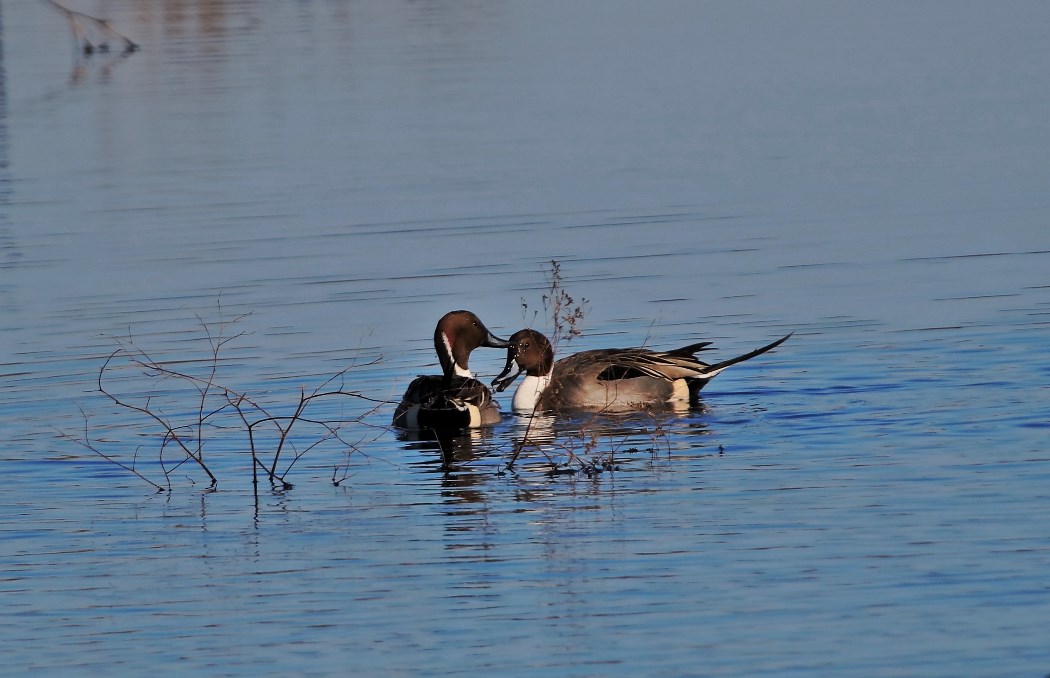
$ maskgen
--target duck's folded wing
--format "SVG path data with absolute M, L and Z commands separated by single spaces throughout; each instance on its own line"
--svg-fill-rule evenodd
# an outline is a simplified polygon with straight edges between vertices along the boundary
M 702 375 L 708 365 L 692 356 L 692 352 L 699 350 L 698 344 L 671 352 L 658 352 L 641 349 L 624 349 L 608 352 L 604 359 L 605 366 L 598 375 L 599 381 L 616 380 L 644 376 L 670 381 Z
M 605 366 L 598 375 L 598 380 L 617 380 L 641 376 L 645 376 L 672 381 L 678 379 L 711 378 L 728 367 L 750 359 L 774 349 L 793 335 L 789 334 L 771 343 L 739 356 L 711 365 L 697 359 L 693 354 L 710 346 L 710 342 L 702 342 L 666 352 L 651 351 L 646 349 L 618 349 L 606 351 L 604 357 Z
M 664 355 L 686 358 L 692 357 L 695 353 L 706 350 L 713 350 L 713 342 L 705 341 L 686 346 L 666 352 Z

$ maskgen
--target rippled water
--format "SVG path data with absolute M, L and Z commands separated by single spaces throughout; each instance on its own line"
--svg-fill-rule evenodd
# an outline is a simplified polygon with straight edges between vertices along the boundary
M 992 5 L 947 3 L 143 2 L 78 2 L 143 46 L 137 54 L 76 56 L 66 18 L 43 2 L 3 4 L 0 73 L 0 418 L 6 482 L 0 504 L 5 669 L 13 673 L 393 674 L 750 675 L 1044 675 L 1049 670 L 1050 472 L 1050 203 L 1049 8 L 1038 1 Z M 207 374 L 210 351 L 205 329 L 225 331 L 216 378 L 282 416 L 329 376 L 349 367 L 344 387 L 381 401 L 396 399 L 413 375 L 437 370 L 430 338 L 437 318 L 450 308 L 472 308 L 502 337 L 528 324 L 543 328 L 549 261 L 560 261 L 565 291 L 587 301 L 582 333 L 561 352 L 611 346 L 673 347 L 710 338 L 726 358 L 795 331 L 778 351 L 730 369 L 704 390 L 703 408 L 676 415 L 536 422 L 543 441 L 506 470 L 526 427 L 520 419 L 450 442 L 455 458 L 446 470 L 436 443 L 386 431 L 393 406 L 336 396 L 311 405 L 311 417 L 344 423 L 344 439 L 307 450 L 318 430 L 297 429 L 281 465 L 293 487 L 253 492 L 246 437 L 235 419 L 217 417 L 204 447 L 219 486 L 186 463 L 170 474 L 171 492 L 161 492 L 69 439 L 87 433 L 97 448 L 167 486 L 157 463 L 163 431 L 97 393 L 98 370 L 123 340 L 187 374 Z M 193 385 L 118 369 L 107 384 L 183 423 L 198 415 Z M 479 349 L 470 366 L 489 378 L 502 368 L 503 352 Z M 603 473 L 549 473 L 578 467 L 596 460 Z

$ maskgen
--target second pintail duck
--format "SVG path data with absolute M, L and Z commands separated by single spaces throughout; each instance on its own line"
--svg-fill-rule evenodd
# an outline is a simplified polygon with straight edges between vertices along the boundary
M 435 329 L 434 344 L 442 369 L 442 375 L 420 375 L 410 383 L 393 417 L 393 426 L 409 429 L 446 429 L 467 428 L 492 425 L 500 422 L 500 410 L 488 387 L 476 379 L 468 366 L 469 354 L 477 347 L 510 348 L 510 341 L 495 337 L 476 315 L 469 311 L 459 310 L 447 313 L 439 321 Z
M 512 403 L 514 411 L 551 410 L 594 410 L 613 413 L 629 412 L 644 407 L 698 405 L 700 391 L 712 378 L 727 368 L 772 350 L 787 340 L 791 334 L 745 354 L 712 365 L 699 360 L 694 354 L 710 348 L 711 342 L 700 342 L 669 351 L 656 351 L 643 348 L 588 350 L 554 361 L 553 347 L 545 335 L 532 329 L 523 329 L 510 336 L 506 368 L 492 383 L 497 392 L 504 391 L 523 371 L 526 376 L 515 392 Z

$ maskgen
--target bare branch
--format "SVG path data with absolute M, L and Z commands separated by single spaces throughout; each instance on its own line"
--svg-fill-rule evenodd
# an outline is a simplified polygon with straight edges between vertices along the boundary
M 85 55 L 90 55 L 96 52 L 104 53 L 110 51 L 108 39 L 114 39 L 122 42 L 124 46 L 121 54 L 127 55 L 140 49 L 138 45 L 109 25 L 108 21 L 96 18 L 86 14 L 72 10 L 62 5 L 55 0 L 45 0 L 53 7 L 64 14 L 70 23 L 78 49 Z M 88 32 L 96 32 L 102 36 L 102 40 L 92 40 Z
M 98 449 L 90 440 L 88 423 L 89 418 L 86 412 L 81 408 L 80 410 L 84 420 L 83 440 L 57 429 L 56 430 L 57 435 L 61 438 L 75 443 L 88 450 L 100 456 L 107 461 L 116 465 L 132 474 L 147 483 L 159 492 L 165 491 L 164 487 L 149 479 L 135 468 L 134 460 L 137 456 L 137 448 L 135 458 L 130 466 L 107 454 Z
M 109 398 L 116 405 L 147 416 L 161 426 L 168 438 L 179 446 L 187 456 L 194 460 L 203 471 L 207 474 L 213 485 L 217 484 L 217 479 L 202 459 L 197 457 L 189 447 L 184 439 L 177 433 L 175 428 L 164 418 L 150 408 L 148 398 L 146 406 L 141 406 L 124 401 L 105 388 L 103 381 L 106 371 L 115 357 L 124 351 L 119 348 L 107 358 L 100 369 L 97 381 L 99 391 Z
M 159 430 L 158 462 L 170 492 L 174 473 L 191 460 L 207 477 L 213 490 L 219 481 L 205 456 L 205 447 L 209 457 L 221 450 L 212 442 L 216 436 L 236 431 L 247 434 L 247 447 L 251 457 L 252 482 L 257 500 L 260 470 L 274 486 L 291 489 L 287 476 L 301 459 L 324 444 L 342 445 L 348 460 L 371 435 L 348 435 L 351 424 L 379 432 L 371 440 L 375 440 L 388 429 L 364 420 L 391 401 L 373 397 L 347 387 L 348 375 L 352 369 L 379 364 L 381 357 L 366 362 L 352 361 L 334 374 L 323 377 L 314 387 L 300 386 L 292 412 L 285 412 L 220 381 L 224 350 L 249 332 L 236 330 L 235 325 L 250 313 L 227 317 L 220 295 L 216 305 L 217 321 L 210 322 L 196 313 L 201 340 L 207 343 L 203 359 L 161 361 L 138 345 L 130 327 L 126 336 L 112 337 L 118 347 L 103 359 L 96 380 L 96 389 L 116 407 L 142 416 Z M 367 411 L 345 420 L 307 414 L 321 400 L 348 398 L 368 404 Z M 121 391 L 131 380 L 144 378 L 179 387 L 169 392 L 156 392 L 151 385 L 140 396 Z M 105 453 L 103 457 L 138 475 L 140 448 L 136 448 L 130 463 Z M 167 407 L 161 404 L 187 390 L 190 402 Z M 86 420 L 82 446 L 92 446 Z M 169 459 L 172 450 L 178 450 L 179 459 Z M 340 482 L 349 476 L 349 461 Z M 149 480 L 154 487 L 164 487 Z

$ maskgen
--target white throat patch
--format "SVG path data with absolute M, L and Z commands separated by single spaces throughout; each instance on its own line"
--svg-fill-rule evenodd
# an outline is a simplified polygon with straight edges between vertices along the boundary
M 512 402 L 512 408 L 516 411 L 530 411 L 534 410 L 542 394 L 549 384 L 551 379 L 551 375 L 537 376 L 530 376 L 526 375 L 516 390 Z
M 474 375 L 466 368 L 459 366 L 454 357 L 452 347 L 446 334 L 443 331 L 441 334 L 443 345 L 447 355 L 454 366 L 454 375 L 467 378 L 474 378 Z

